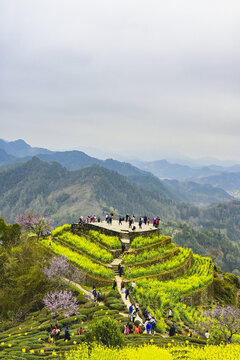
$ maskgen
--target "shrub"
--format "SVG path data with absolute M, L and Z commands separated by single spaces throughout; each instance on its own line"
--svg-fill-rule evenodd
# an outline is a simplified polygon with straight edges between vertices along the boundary
M 86 341 L 90 343 L 96 341 L 108 347 L 118 347 L 116 346 L 122 347 L 124 344 L 124 338 L 122 333 L 121 332 L 117 321 L 111 318 L 107 317 L 97 321 L 89 327 L 88 331 L 86 333 Z

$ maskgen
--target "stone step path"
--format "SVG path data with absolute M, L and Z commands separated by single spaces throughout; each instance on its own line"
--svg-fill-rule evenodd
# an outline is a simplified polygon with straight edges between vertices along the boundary
M 121 257 L 118 258 L 114 259 L 112 263 L 111 262 L 111 267 L 112 269 L 115 273 L 116 276 L 118 273 L 118 267 L 121 262 Z
M 130 239 L 126 237 L 127 238 L 122 238 L 121 241 L 121 243 L 125 245 L 125 249 L 128 250 L 130 246 Z
M 132 306 L 132 304 L 129 299 L 130 298 L 126 299 L 125 296 L 125 292 L 123 291 L 121 291 L 121 285 L 122 279 L 118 274 L 117 276 L 116 274 L 115 279 L 117 283 L 117 287 L 122 299 L 122 300 L 126 306 L 128 310 L 131 304 Z M 141 321 L 140 322 L 142 325 L 143 321 L 141 317 L 140 317 L 138 313 L 137 316 L 135 320 Z

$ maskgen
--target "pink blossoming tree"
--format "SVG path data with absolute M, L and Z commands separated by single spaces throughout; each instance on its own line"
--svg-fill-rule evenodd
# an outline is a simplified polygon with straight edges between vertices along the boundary
M 78 306 L 77 299 L 71 292 L 72 291 L 63 290 L 65 291 L 57 291 L 48 293 L 43 300 L 44 304 L 48 311 L 52 313 L 54 316 L 57 315 L 61 314 L 65 317 L 67 317 L 73 314 L 77 314 L 78 310 Z

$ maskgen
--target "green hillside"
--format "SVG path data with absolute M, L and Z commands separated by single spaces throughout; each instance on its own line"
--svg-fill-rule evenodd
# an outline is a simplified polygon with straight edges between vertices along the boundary
M 239 300 L 240 282 L 236 276 L 218 272 L 211 259 L 192 254 L 191 250 L 183 249 L 172 243 L 170 237 L 149 232 L 136 234 L 129 245 L 128 255 L 121 255 L 121 238 L 110 234 L 105 234 L 103 229 L 99 232 L 97 227 L 84 225 L 76 228 L 73 235 L 69 226 L 63 226 L 54 230 L 52 236 L 38 241 L 34 238 L 23 234 L 21 239 L 16 238 L 14 242 L 6 241 L 0 247 L 1 290 L 0 295 L 0 359 L 36 359 L 40 357 L 52 359 L 64 358 L 64 352 L 75 348 L 87 338 L 91 328 L 106 318 L 114 320 L 121 333 L 128 319 L 128 310 L 124 294 L 117 290 L 111 290 L 114 279 L 121 281 L 116 275 L 114 259 L 119 259 L 124 269 L 123 279 L 130 290 L 130 298 L 133 303 L 138 302 L 140 306 L 140 317 L 143 322 L 142 310 L 147 309 L 157 319 L 155 335 L 147 334 L 130 335 L 123 338 L 126 345 L 154 344 L 162 348 L 169 343 L 168 332 L 174 320 L 177 333 L 172 339 L 178 347 L 187 343 L 204 346 L 206 341 L 201 330 L 197 324 L 199 313 L 215 304 L 240 306 Z M 64 307 L 60 312 L 52 313 L 43 305 L 43 298 L 54 289 L 71 291 L 77 298 L 78 311 L 64 315 Z M 64 264 L 64 274 L 52 273 L 46 272 L 56 255 L 66 256 L 72 270 L 79 270 L 72 283 L 62 279 L 71 276 Z M 93 302 L 88 296 L 94 283 L 103 293 L 101 302 Z M 59 338 L 50 340 L 50 331 L 58 319 L 61 330 Z M 71 340 L 64 341 L 63 329 L 69 326 Z M 167 318 L 167 311 L 170 306 L 174 313 L 173 320 Z M 2 227 L 3 239 L 11 228 Z M 79 327 L 83 328 L 83 335 L 76 334 Z M 131 290 L 132 279 L 137 285 Z M 173 360 L 178 351 L 173 348 Z M 188 336 L 194 330 L 193 338 Z M 18 297 L 21 292 L 22 298 Z
M 0 215 L 5 218 L 9 222 L 14 221 L 17 215 L 31 209 L 37 212 L 51 217 L 55 224 L 76 221 L 80 215 L 86 216 L 94 214 L 103 215 L 111 210 L 115 212 L 124 214 L 128 211 L 137 215 L 147 213 L 151 216 L 158 215 L 165 216 L 173 214 L 174 200 L 171 199 L 169 191 L 163 185 L 157 189 L 150 190 L 150 187 L 142 188 L 132 182 L 125 177 L 117 173 L 95 165 L 76 171 L 69 171 L 57 163 L 49 164 L 40 160 L 36 157 L 27 162 L 1 172 L 0 175 Z

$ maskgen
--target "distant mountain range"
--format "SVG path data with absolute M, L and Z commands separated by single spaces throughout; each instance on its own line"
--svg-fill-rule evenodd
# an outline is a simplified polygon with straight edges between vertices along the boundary
M 224 167 L 215 165 L 211 165 L 202 167 L 191 167 L 186 165 L 176 164 L 171 163 L 166 160 L 157 160 L 159 161 L 147 162 L 143 162 L 135 161 L 133 164 L 143 170 L 152 172 L 153 174 L 161 179 L 189 180 L 195 181 L 203 177 L 207 177 L 219 175 L 224 172 L 231 173 L 240 172 L 240 165 L 236 165 L 228 167 Z
M 214 171 L 208 168 L 202 169 L 193 169 L 189 167 L 176 164 L 169 164 L 166 160 L 150 163 L 145 163 L 145 167 L 152 171 L 152 172 L 137 168 L 131 164 L 111 159 L 102 160 L 89 156 L 81 151 L 74 151 L 54 152 L 41 148 L 34 148 L 27 144 L 22 140 L 7 142 L 0 139 L 0 165 L 5 166 L 9 165 L 14 166 L 16 163 L 29 161 L 34 153 L 40 159 L 49 163 L 57 162 L 69 170 L 77 170 L 94 165 L 98 165 L 110 170 L 114 170 L 120 174 L 126 176 L 131 181 L 139 185 L 145 189 L 158 192 L 162 191 L 168 196 L 176 201 L 182 201 L 199 205 L 204 206 L 221 201 L 227 201 L 233 199 L 227 192 L 215 186 L 198 184 L 200 178 L 197 178 L 195 182 L 161 181 L 158 177 L 153 175 L 154 173 L 159 175 L 161 170 L 165 178 L 171 177 L 176 175 L 179 178 L 191 177 L 194 175 L 214 173 Z

